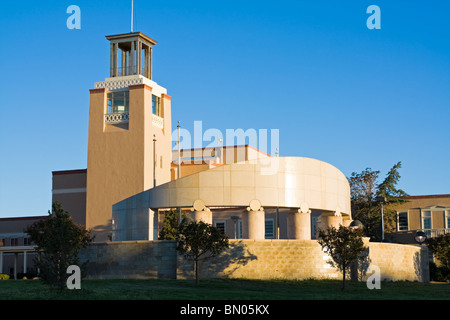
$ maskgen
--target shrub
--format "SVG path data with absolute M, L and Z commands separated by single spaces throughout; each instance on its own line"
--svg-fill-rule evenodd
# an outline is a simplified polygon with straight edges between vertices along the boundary
M 432 281 L 445 282 L 449 282 L 450 280 L 450 269 L 445 266 L 437 266 L 434 262 L 430 262 L 430 280 Z
M 11 277 L 8 275 L 4 274 L 0 274 L 0 280 L 7 280 Z

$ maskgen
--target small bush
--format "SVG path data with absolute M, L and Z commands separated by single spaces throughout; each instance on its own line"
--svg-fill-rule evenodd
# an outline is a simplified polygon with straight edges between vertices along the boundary
M 11 277 L 8 275 L 4 274 L 0 274 L 0 280 L 7 280 Z
M 449 282 L 450 280 L 450 269 L 445 266 L 437 266 L 434 262 L 430 262 L 430 280 L 432 281 L 445 282 Z

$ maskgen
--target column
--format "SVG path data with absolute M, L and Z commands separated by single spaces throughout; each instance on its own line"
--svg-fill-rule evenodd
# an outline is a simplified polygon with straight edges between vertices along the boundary
M 17 280 L 17 266 L 18 252 L 14 252 L 14 279 Z
M 252 200 L 249 207 L 243 212 L 242 219 L 242 230 L 244 239 L 253 239 L 258 240 L 265 239 L 265 213 L 263 208 L 258 200 Z
M 110 77 L 114 77 L 114 43 L 110 43 Z
M 1 250 L 0 255 L 0 274 L 4 273 L 3 272 L 3 253 Z
M 23 272 L 26 273 L 27 271 L 27 253 L 25 250 L 23 253 L 24 257 L 24 261 Z
M 304 240 L 311 240 L 311 210 L 302 208 L 298 209 L 292 209 L 289 213 L 288 217 L 289 233 L 289 239 Z
M 137 61 L 136 66 L 137 64 L 136 72 L 137 74 L 141 74 L 142 62 L 141 58 L 142 54 L 142 45 L 141 41 L 138 40 L 136 43 L 137 45 L 136 51 L 137 51 L 136 57 Z
M 128 74 L 131 75 L 136 74 L 134 73 L 135 57 L 135 42 L 133 41 L 131 41 L 131 46 L 129 60 L 129 70 Z
M 212 213 L 210 209 L 209 208 L 205 208 L 205 210 L 199 211 L 194 210 L 194 221 L 199 222 L 199 221 L 203 221 L 205 223 L 213 225 L 212 224 Z
M 144 68 L 142 74 L 146 77 L 148 78 L 148 48 L 147 46 L 143 46 L 144 54 L 143 58 L 144 64 Z
M 338 207 L 334 212 L 332 211 L 324 211 L 320 216 L 320 224 L 319 228 L 323 230 L 333 227 L 337 229 L 343 224 L 343 221 L 340 209 Z
M 193 212 L 193 220 L 197 222 L 202 221 L 205 223 L 213 225 L 212 224 L 212 213 L 210 209 L 206 207 L 205 203 L 201 200 L 195 200 L 193 206 L 194 207 L 190 210 Z
M 115 43 L 114 46 L 114 54 L 113 52 L 114 58 L 114 75 L 115 77 L 119 76 L 118 70 L 119 60 L 119 56 L 118 43 Z
M 122 54 L 121 55 L 122 60 L 121 65 L 122 63 L 120 75 L 123 76 L 125 76 L 127 73 L 126 65 L 127 67 L 126 58 L 126 50 L 125 52 L 122 48 L 122 52 L 121 50 Z
M 148 240 L 158 240 L 158 233 L 159 229 L 158 222 L 158 209 L 152 209 L 148 208 Z
M 149 79 L 152 80 L 152 46 L 150 46 L 149 49 L 148 66 L 149 70 L 148 75 Z

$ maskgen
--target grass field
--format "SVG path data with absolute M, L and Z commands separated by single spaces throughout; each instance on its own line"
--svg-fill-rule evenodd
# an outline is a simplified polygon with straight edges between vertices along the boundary
M 341 281 L 335 280 L 315 280 L 295 281 L 273 280 L 269 281 L 234 279 L 203 279 L 197 286 L 194 280 L 82 280 L 80 290 L 66 290 L 59 292 L 46 286 L 39 280 L 6 280 L 0 281 L 0 300 L 381 300 L 450 300 L 450 284 L 441 284 L 410 282 L 382 282 L 379 290 L 369 290 L 364 282 L 354 282 L 348 281 L 345 291 L 341 290 Z

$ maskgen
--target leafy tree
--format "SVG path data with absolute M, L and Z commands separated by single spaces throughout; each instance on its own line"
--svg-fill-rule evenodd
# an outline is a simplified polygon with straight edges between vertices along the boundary
M 197 222 L 195 221 L 188 221 L 180 225 L 177 239 L 178 241 L 177 246 L 177 250 L 186 257 L 193 260 L 195 265 L 195 272 L 196 284 L 199 284 L 199 262 L 200 260 L 209 258 L 217 255 L 229 246 L 228 236 L 221 232 L 221 230 L 213 226 L 202 221 Z
M 163 222 L 163 226 L 159 234 L 159 240 L 175 240 L 177 239 L 179 222 L 178 214 L 178 210 L 170 210 L 165 213 Z M 186 213 L 182 213 L 182 218 L 186 217 Z
M 436 259 L 438 259 L 441 264 L 445 267 L 449 269 L 450 269 L 450 234 L 444 234 L 434 238 L 430 238 L 426 240 L 426 243 Z
M 88 245 L 93 239 L 91 232 L 87 230 L 82 226 L 76 225 L 72 220 L 69 213 L 63 209 L 59 202 L 52 203 L 52 212 L 49 211 L 49 217 L 33 224 L 26 228 L 25 232 L 29 235 L 32 242 L 37 246 L 37 250 L 42 251 L 41 259 L 35 259 L 35 264 L 40 270 L 40 276 L 44 283 L 56 287 L 62 291 L 65 287 L 68 276 L 67 269 L 70 265 L 79 265 L 78 254 L 80 250 Z M 86 266 L 83 264 L 80 268 L 81 270 Z
M 360 173 L 353 172 L 348 180 L 350 184 L 351 196 L 352 215 L 355 220 L 360 220 L 364 226 L 365 234 L 373 240 L 381 240 L 381 202 L 376 199 L 385 198 L 384 204 L 389 206 L 383 206 L 383 214 L 385 230 L 390 232 L 395 230 L 396 216 L 396 212 L 390 207 L 407 201 L 403 198 L 408 196 L 404 191 L 396 187 L 400 178 L 399 170 L 401 167 L 401 162 L 398 162 L 391 168 L 382 182 L 378 183 L 380 171 L 374 171 L 370 168 L 367 168 Z
M 326 230 L 319 230 L 319 238 L 318 242 L 322 247 L 331 257 L 334 263 L 334 266 L 338 268 L 343 274 L 343 281 L 342 290 L 345 290 L 346 273 L 357 259 L 361 259 L 363 258 L 361 254 L 366 250 L 362 238 L 363 234 L 361 228 L 356 228 L 346 227 L 341 225 L 338 229 L 331 227 Z

